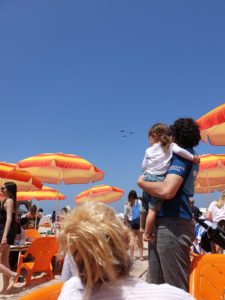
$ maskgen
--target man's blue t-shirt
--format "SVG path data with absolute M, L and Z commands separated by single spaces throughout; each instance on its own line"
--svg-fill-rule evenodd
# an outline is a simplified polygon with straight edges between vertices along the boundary
M 192 214 L 189 203 L 189 198 L 193 196 L 194 192 L 194 182 L 196 175 L 197 177 L 198 166 L 187 160 L 175 154 L 174 154 L 171 160 L 171 164 L 167 173 L 168 174 L 175 174 L 183 178 L 183 182 L 176 194 L 175 197 L 169 200 L 165 200 L 160 210 L 157 215 L 157 217 L 177 217 L 183 219 L 192 219 Z M 193 149 L 185 149 L 193 154 L 194 154 Z

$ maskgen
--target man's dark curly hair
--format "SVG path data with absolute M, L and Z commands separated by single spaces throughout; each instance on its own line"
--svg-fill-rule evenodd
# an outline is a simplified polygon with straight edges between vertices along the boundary
M 174 140 L 174 142 L 178 144 L 181 147 L 186 148 L 190 148 L 194 147 L 198 145 L 201 139 L 199 125 L 191 118 L 178 118 L 174 123 L 174 124 L 170 126 L 171 135 L 173 136 Z

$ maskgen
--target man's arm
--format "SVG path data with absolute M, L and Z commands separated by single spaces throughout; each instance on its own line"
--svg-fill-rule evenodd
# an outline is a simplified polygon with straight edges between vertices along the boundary
M 161 198 L 165 200 L 169 200 L 173 198 L 176 194 L 183 182 L 183 177 L 180 176 L 175 174 L 168 174 L 163 182 L 148 182 L 143 180 L 143 176 L 140 176 L 138 180 L 137 181 L 138 186 L 146 192 L 154 197 L 156 197 Z

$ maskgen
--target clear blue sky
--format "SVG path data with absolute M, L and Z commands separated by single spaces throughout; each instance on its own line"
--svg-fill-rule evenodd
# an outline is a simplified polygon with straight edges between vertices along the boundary
M 14 162 L 32 155 L 45 152 L 60 152 L 77 154 L 92 162 L 106 173 L 105 179 L 98 183 L 118 186 L 126 191 L 126 196 L 130 189 L 137 189 L 136 180 L 141 171 L 141 164 L 145 150 L 148 146 L 147 131 L 152 124 L 159 121 L 169 124 L 179 117 L 192 117 L 196 119 L 215 107 L 225 102 L 225 17 L 225 0 L 212 1 L 148 0 L 144 1 L 120 0 L 75 1 L 43 0 L 36 1 L 24 0 L 0 0 L 0 60 L 1 142 L 0 161 Z M 67 205 L 73 206 L 74 196 L 92 185 L 60 185 L 58 189 L 67 195 L 67 200 L 60 203 L 60 207 Z M 198 153 L 224 153 L 224 147 L 214 147 L 202 144 L 196 149 Z M 44 201 L 39 204 L 47 211 L 52 211 L 55 202 Z M 125 198 L 113 205 L 117 210 L 122 211 Z M 126 138 L 122 138 L 120 129 L 135 132 Z M 198 196 L 198 204 L 202 205 L 203 197 Z

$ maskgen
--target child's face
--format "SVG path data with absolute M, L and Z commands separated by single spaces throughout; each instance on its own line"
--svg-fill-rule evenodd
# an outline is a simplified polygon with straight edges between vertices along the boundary
M 158 142 L 157 138 L 155 134 L 154 134 L 150 136 L 149 137 L 149 141 L 150 145 L 154 145 L 153 144 Z

